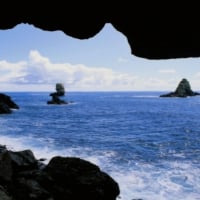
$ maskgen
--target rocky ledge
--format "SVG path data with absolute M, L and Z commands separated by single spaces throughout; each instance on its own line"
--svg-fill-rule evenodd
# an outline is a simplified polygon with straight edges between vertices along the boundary
M 161 97 L 184 97 L 193 96 L 200 95 L 200 93 L 192 91 L 189 81 L 187 79 L 183 78 L 178 85 L 175 91 L 173 92 L 172 92 L 165 94 L 159 96 Z
M 99 167 L 89 162 L 79 158 L 73 157 L 64 157 L 56 156 L 51 159 L 48 164 L 44 164 L 41 159 L 37 160 L 31 150 L 17 151 L 17 152 L 8 150 L 5 146 L 0 145 L 0 199 L 3 200 L 78 200 L 82 199 L 93 200 L 116 200 L 116 199 L 120 192 L 117 182 L 107 174 L 101 171 Z
M 5 114 L 12 113 L 12 109 L 19 109 L 19 107 L 11 98 L 11 97 L 2 93 L 0 93 L 0 114 Z

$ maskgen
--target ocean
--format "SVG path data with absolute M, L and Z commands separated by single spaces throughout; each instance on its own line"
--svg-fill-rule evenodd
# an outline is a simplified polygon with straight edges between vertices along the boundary
M 119 200 L 131 200 L 135 199 L 148 200 L 200 200 L 200 96 L 184 98 L 160 98 L 159 95 L 166 92 L 67 92 L 63 99 L 74 102 L 66 105 L 48 105 L 46 101 L 50 100 L 49 92 L 10 92 L 5 94 L 9 95 L 19 106 L 20 110 L 13 110 L 12 114 L 0 115 L 0 144 L 6 145 L 8 149 L 17 151 L 27 149 L 31 149 L 37 159 L 45 158 L 47 163 L 54 156 L 75 156 L 89 161 L 99 166 L 101 170 L 107 173 L 119 184 L 120 192 Z

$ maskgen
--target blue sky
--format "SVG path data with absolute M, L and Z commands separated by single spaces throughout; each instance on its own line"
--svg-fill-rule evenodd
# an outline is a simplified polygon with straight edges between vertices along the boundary
M 59 82 L 63 83 L 68 91 L 173 91 L 182 78 L 187 78 L 189 81 L 193 90 L 200 90 L 200 58 L 171 59 L 167 60 L 151 60 L 137 57 L 132 55 L 129 45 L 125 36 L 119 32 L 110 24 L 106 24 L 102 30 L 95 36 L 89 39 L 81 40 L 66 35 L 60 31 L 49 32 L 41 30 L 31 25 L 21 24 L 12 29 L 6 30 L 0 30 L 0 91 L 53 91 L 56 83 Z

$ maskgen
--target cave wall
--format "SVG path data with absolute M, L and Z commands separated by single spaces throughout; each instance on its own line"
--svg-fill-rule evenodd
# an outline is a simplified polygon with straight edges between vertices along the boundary
M 176 4 L 174 1 L 150 3 L 141 1 L 140 5 L 133 2 L 125 3 L 121 1 L 116 2 L 113 4 L 102 1 L 96 1 L 87 3 L 86 1 L 53 1 L 47 2 L 27 1 L 29 2 L 18 1 L 14 2 L 10 1 L 5 1 L 1 3 L 0 22 L 0 29 L 3 30 L 10 29 L 21 23 L 30 24 L 43 30 L 53 31 L 58 30 L 62 31 L 67 35 L 79 39 L 87 39 L 95 36 L 103 28 L 106 23 L 111 23 L 116 29 L 118 31 L 125 35 L 132 51 L 132 54 L 142 58 L 155 59 L 183 58 L 190 57 L 200 57 L 200 31 L 198 27 L 200 19 L 200 13 L 198 10 L 198 5 L 196 5 L 192 2 L 187 1 Z

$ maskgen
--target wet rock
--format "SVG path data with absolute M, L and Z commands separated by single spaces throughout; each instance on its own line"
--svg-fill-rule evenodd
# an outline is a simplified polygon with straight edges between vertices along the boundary
M 12 200 L 10 196 L 9 196 L 4 188 L 0 185 L 0 200 Z
M 53 191 L 54 199 L 62 199 L 62 196 L 64 196 L 68 199 L 74 200 L 79 198 L 90 200 L 115 200 L 119 194 L 119 190 L 118 185 L 113 179 L 104 172 L 100 171 L 99 167 L 87 161 L 83 160 L 79 158 L 67 157 L 54 157 L 49 163 L 46 168 L 45 171 L 51 176 L 54 181 L 51 191 Z
M 0 93 L 0 114 L 7 114 L 12 113 L 12 109 L 19 109 L 19 106 L 12 100 L 10 96 Z
M 116 199 L 120 192 L 118 184 L 114 179 L 104 172 L 97 166 L 83 159 L 72 157 L 61 157 L 59 156 L 53 157 L 47 165 L 43 164 L 41 168 L 41 159 L 36 159 L 31 150 L 27 150 L 15 152 L 4 149 L 0 154 L 0 199 L 3 200 L 68 200 L 66 199 L 75 200 L 80 200 L 80 198 L 90 200 L 116 200 Z

